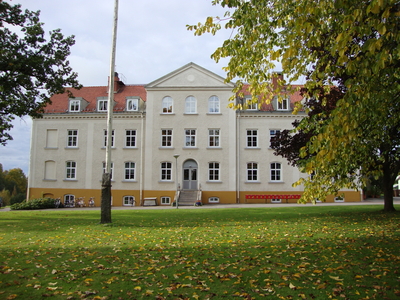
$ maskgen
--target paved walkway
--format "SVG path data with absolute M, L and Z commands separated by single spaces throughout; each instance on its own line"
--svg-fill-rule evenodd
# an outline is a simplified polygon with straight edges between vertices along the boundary
M 248 207 L 252 208 L 263 207 L 308 207 L 313 206 L 313 204 L 307 203 L 308 204 L 287 203 L 275 203 L 273 204 L 269 203 L 267 204 L 214 204 L 204 205 L 200 207 L 190 206 L 179 206 L 178 210 L 179 209 L 199 209 L 222 208 L 239 208 Z M 369 205 L 383 205 L 383 199 L 372 198 L 359 202 L 328 203 L 317 203 L 316 206 L 334 206 Z M 176 207 L 168 206 L 132 206 L 134 207 L 126 206 L 120 207 L 113 207 L 112 210 L 132 210 L 155 209 L 177 209 Z M 62 210 L 100 210 L 100 207 L 85 207 L 83 208 L 62 208 Z M 394 205 L 400 205 L 400 197 L 394 197 Z M 0 213 L 1 212 L 11 211 L 9 207 L 0 209 Z M 59 209 L 50 209 L 53 210 L 61 210 Z

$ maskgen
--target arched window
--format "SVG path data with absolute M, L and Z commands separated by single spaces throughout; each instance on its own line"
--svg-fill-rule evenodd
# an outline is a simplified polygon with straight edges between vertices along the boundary
M 219 198 L 217 197 L 210 197 L 208 200 L 209 203 L 219 203 Z
M 133 196 L 124 196 L 123 199 L 123 205 L 126 206 L 134 206 L 135 204 L 135 197 Z
M 220 102 L 218 97 L 216 96 L 211 96 L 208 101 L 208 112 L 211 113 L 220 113 Z
M 165 114 L 172 114 L 173 112 L 173 99 L 171 97 L 167 96 L 163 98 L 162 103 L 162 113 Z
M 64 206 L 67 207 L 75 207 L 75 196 L 71 194 L 67 194 L 65 195 L 64 196 Z
M 197 111 L 197 103 L 196 98 L 192 96 L 188 96 L 185 101 L 185 113 L 188 114 L 195 114 Z

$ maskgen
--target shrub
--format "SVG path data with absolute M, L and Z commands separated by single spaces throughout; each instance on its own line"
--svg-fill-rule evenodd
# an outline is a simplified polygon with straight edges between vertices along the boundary
M 38 199 L 34 199 L 27 202 L 20 203 L 16 203 L 10 206 L 11 210 L 31 210 L 42 209 L 55 208 L 55 199 L 49 198 L 40 198 Z
M 11 205 L 18 203 L 21 203 L 25 201 L 26 199 L 26 195 L 22 193 L 16 195 L 11 197 L 10 202 Z

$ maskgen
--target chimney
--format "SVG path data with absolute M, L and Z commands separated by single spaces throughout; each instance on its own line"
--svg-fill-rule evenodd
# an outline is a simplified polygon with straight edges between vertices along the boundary
M 283 73 L 281 72 L 274 72 L 272 75 L 272 80 L 273 88 L 275 89 L 279 87 L 280 85 L 283 89 L 283 84 L 278 82 L 283 82 Z
M 114 93 L 118 93 L 118 92 L 121 88 L 122 87 L 126 85 L 119 79 L 119 75 L 116 71 L 114 74 Z

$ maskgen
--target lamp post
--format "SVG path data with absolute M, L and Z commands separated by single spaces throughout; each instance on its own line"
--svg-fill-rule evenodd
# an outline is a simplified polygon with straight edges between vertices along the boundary
M 178 192 L 179 185 L 178 180 L 178 167 L 177 160 L 179 156 L 179 154 L 175 154 L 174 157 L 176 161 L 176 181 L 177 187 L 176 191 Z M 178 210 L 178 200 L 179 196 L 177 196 L 176 201 L 176 207 Z

